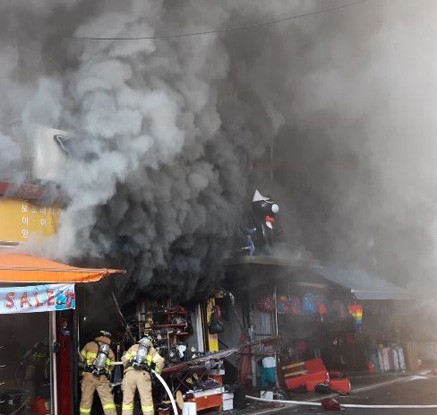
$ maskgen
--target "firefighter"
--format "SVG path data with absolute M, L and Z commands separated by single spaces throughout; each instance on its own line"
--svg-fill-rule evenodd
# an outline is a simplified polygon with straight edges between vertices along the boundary
M 25 354 L 16 372 L 16 379 L 19 384 L 22 384 L 23 388 L 28 393 L 28 400 L 26 406 L 27 413 L 32 413 L 30 409 L 35 398 L 41 393 L 41 389 L 50 382 L 49 377 L 49 367 L 50 361 L 49 350 L 49 346 L 38 341 Z
M 137 388 L 139 393 L 141 402 L 141 407 L 143 415 L 153 415 L 154 411 L 152 392 L 152 384 L 150 371 L 153 369 L 159 374 L 164 366 L 164 360 L 159 354 L 153 346 L 152 340 L 148 337 L 143 337 L 138 343 L 133 345 L 122 357 L 122 361 L 125 368 L 124 373 L 124 377 L 122 385 L 123 393 L 122 415 L 132 415 L 134 407 L 134 397 Z
M 96 337 L 95 340 L 86 344 L 80 353 L 84 368 L 81 384 L 82 395 L 79 410 L 80 414 L 90 414 L 93 401 L 94 394 L 96 390 L 100 398 L 105 415 L 117 415 L 109 379 L 112 367 L 111 366 L 115 359 L 114 352 L 110 349 L 111 339 L 111 334 L 104 331 L 100 331 L 100 336 Z

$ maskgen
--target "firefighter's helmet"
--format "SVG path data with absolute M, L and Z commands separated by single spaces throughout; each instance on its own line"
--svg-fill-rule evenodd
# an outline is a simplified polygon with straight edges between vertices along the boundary
M 99 333 L 100 335 L 108 338 L 111 339 L 112 336 L 110 332 L 104 330 L 100 330 Z

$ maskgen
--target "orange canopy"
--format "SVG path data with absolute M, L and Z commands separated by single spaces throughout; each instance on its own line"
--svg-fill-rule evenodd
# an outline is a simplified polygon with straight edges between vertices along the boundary
M 71 266 L 43 258 L 22 254 L 0 253 L 0 282 L 7 283 L 85 283 L 98 281 L 102 278 L 111 274 L 125 274 L 127 271 L 112 269 L 102 269 L 82 268 Z

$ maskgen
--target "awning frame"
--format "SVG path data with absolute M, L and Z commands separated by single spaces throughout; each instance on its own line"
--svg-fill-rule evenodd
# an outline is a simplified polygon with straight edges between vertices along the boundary
M 126 270 L 103 268 L 82 268 L 72 266 L 44 258 L 24 254 L 12 253 L 0 253 L 0 283 L 11 283 L 15 284 L 26 283 L 85 283 L 96 282 L 107 276 L 117 274 L 126 274 Z

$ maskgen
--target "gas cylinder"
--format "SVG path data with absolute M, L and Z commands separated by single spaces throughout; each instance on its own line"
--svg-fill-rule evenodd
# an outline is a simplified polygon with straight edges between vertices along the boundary
M 44 398 L 40 397 L 37 397 L 33 399 L 32 404 L 32 408 L 36 415 L 49 415 L 50 413 L 50 404 L 48 400 Z
M 373 375 L 375 372 L 375 365 L 372 360 L 369 360 L 368 363 L 368 373 Z

